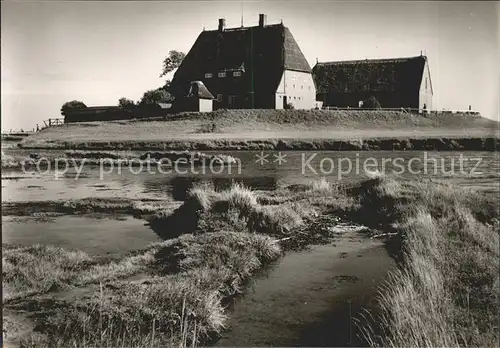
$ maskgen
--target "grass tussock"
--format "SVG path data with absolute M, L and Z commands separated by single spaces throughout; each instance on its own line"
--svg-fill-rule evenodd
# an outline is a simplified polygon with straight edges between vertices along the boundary
M 68 251 L 58 247 L 39 245 L 38 244 L 29 247 L 13 248 L 2 248 L 2 274 L 4 289 L 4 300 L 6 300 L 31 294 L 59 290 L 65 287 L 83 271 L 89 268 L 91 263 L 91 259 L 86 253 L 79 251 Z
M 240 292 L 240 287 L 250 276 L 254 272 L 270 262 L 276 260 L 281 254 L 280 248 L 274 239 L 267 236 L 247 233 L 222 231 L 195 235 L 190 234 L 184 235 L 176 239 L 160 244 L 155 256 L 157 265 L 161 274 L 172 274 L 185 273 L 198 279 L 211 290 L 218 290 L 223 296 L 231 296 Z

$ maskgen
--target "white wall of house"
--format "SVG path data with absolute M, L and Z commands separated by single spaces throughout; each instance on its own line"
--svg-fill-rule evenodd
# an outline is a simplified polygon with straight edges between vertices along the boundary
M 419 92 L 419 109 L 423 109 L 425 103 L 427 110 L 432 110 L 433 106 L 432 102 L 433 98 L 433 91 L 432 87 L 429 67 L 426 61 L 424 68 L 422 79 Z
M 213 111 L 213 100 L 207 99 L 199 99 L 199 111 L 202 112 L 209 112 Z
M 283 109 L 283 99 L 286 95 L 287 102 L 293 104 L 296 109 L 313 109 L 316 105 L 316 91 L 312 76 L 310 73 L 285 70 L 283 74 L 279 85 L 276 92 L 276 109 Z

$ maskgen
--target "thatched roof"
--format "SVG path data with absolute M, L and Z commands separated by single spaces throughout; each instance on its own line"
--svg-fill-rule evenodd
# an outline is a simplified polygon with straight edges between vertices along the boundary
M 214 97 L 206 87 L 203 83 L 202 81 L 192 81 L 190 84 L 190 89 L 188 93 L 187 97 L 197 97 L 203 99 L 214 99 Z
M 389 92 L 390 91 L 419 91 L 425 66 L 427 59 L 424 55 L 415 57 L 386 59 L 359 60 L 345 61 L 325 62 L 317 63 L 313 70 L 313 75 L 318 93 L 334 92 L 341 93 L 347 93 L 367 91 Z
M 234 71 L 241 70 L 243 77 L 237 81 L 241 85 L 245 84 L 245 89 L 250 88 L 250 75 L 252 79 L 252 87 L 255 92 L 271 90 L 275 91 L 280 81 L 284 69 L 307 72 L 312 70 L 289 30 L 282 24 L 274 24 L 261 27 L 259 26 L 220 30 L 203 31 L 199 36 L 177 71 L 172 81 L 171 88 L 174 94 L 179 95 L 186 94 L 182 91 L 192 80 L 203 80 L 209 90 L 215 93 L 220 93 L 221 86 L 216 77 L 219 72 Z M 205 79 L 205 73 L 213 73 L 214 79 Z

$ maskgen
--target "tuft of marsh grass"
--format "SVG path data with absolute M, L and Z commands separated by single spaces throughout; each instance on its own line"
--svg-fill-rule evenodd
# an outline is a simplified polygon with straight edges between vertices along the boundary
M 264 205 L 260 204 L 256 193 L 240 184 L 234 184 L 229 188 L 219 192 L 208 186 L 199 186 L 192 189 L 187 199 L 182 206 L 169 215 L 161 212 L 152 219 L 151 225 L 158 233 L 166 238 L 176 237 L 184 233 L 203 232 L 211 232 L 219 230 L 230 229 L 238 231 L 256 232 L 274 236 L 286 235 L 304 225 L 304 218 L 313 211 L 310 207 L 303 207 L 296 203 L 290 203 L 275 205 Z
M 499 275 L 499 235 L 494 222 L 499 213 L 494 211 L 495 203 L 477 193 L 452 186 L 432 183 L 412 182 L 404 184 L 391 182 L 388 178 L 378 178 L 364 183 L 361 212 L 368 213 L 368 207 L 373 207 L 370 222 L 396 223 L 401 242 L 399 251 L 402 257 L 401 267 L 392 273 L 381 293 L 379 301 L 380 313 L 376 329 L 366 328 L 366 336 L 372 345 L 397 347 L 404 346 L 496 346 L 499 338 L 498 315 L 500 308 L 498 297 L 500 280 Z
M 89 268 L 91 263 L 91 258 L 85 253 L 81 251 L 68 251 L 61 248 L 36 244 L 28 247 L 12 248 L 2 248 L 2 272 L 3 284 L 5 288 L 4 293 L 4 300 L 20 297 L 35 293 L 40 293 L 57 290 L 63 288 L 71 282 L 82 271 Z

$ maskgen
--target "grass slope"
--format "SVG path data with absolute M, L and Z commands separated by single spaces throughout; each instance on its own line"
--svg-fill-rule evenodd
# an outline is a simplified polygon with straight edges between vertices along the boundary
M 173 146 L 172 142 L 205 142 L 221 140 L 242 141 L 274 139 L 334 139 L 341 140 L 357 138 L 435 138 L 448 137 L 452 138 L 491 137 L 499 137 L 498 122 L 474 115 L 464 114 L 442 114 L 422 115 L 391 111 L 371 111 L 307 110 L 222 110 L 209 113 L 185 113 L 174 115 L 164 120 L 144 120 L 74 123 L 45 129 L 26 139 L 20 144 L 24 147 L 92 148 L 131 148 L 131 144 L 144 143 L 143 148 L 182 148 L 182 146 Z

